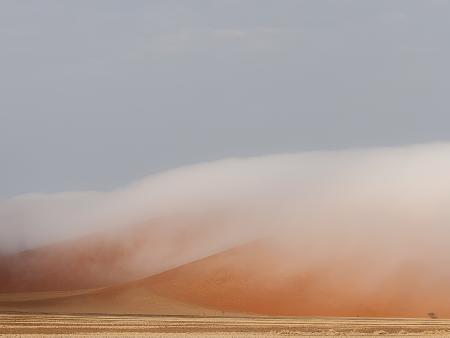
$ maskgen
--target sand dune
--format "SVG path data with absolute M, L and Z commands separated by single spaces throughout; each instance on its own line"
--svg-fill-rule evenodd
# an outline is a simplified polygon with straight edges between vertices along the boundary
M 209 215 L 204 214 L 188 214 L 157 218 L 140 225 L 102 232 L 36 249 L 30 250 L 7 256 L 0 256 L 0 292 L 16 292 L 73 290 L 103 287 L 145 277 L 197 259 L 231 246 L 231 242 L 227 242 L 228 237 L 219 235 L 229 229 L 221 226 L 221 215 Z M 211 225 L 211 217 L 216 221 Z
M 0 309 L 31 311 L 99 313 L 191 314 L 210 314 L 237 313 L 288 316 L 359 316 L 426 317 L 428 312 L 435 312 L 439 317 L 450 318 L 450 309 L 448 285 L 449 280 L 433 280 L 424 265 L 400 265 L 387 278 L 381 278 L 376 285 L 368 285 L 365 279 L 371 270 L 376 271 L 377 261 L 362 257 L 343 260 L 339 257 L 308 267 L 304 265 L 306 258 L 301 258 L 307 251 L 292 247 L 279 248 L 277 241 L 259 241 L 222 252 L 144 279 L 64 297 L 51 295 L 38 299 L 17 301 L 3 297 Z
M 444 275 L 435 276 L 436 267 L 430 267 L 428 261 L 422 264 L 418 262 L 397 264 L 388 276 L 379 276 L 375 283 L 372 275 L 378 274 L 377 265 L 386 264 L 372 257 L 331 257 L 312 266 L 308 266 L 309 257 L 304 257 L 308 252 L 305 248 L 291 247 L 280 248 L 273 242 L 257 242 L 188 264 L 139 282 L 150 286 L 153 292 L 185 302 L 225 311 L 271 315 L 306 316 L 359 316 L 426 317 L 429 312 L 433 312 L 442 317 L 450 318 L 450 279 Z M 446 265 L 442 264 L 442 270 L 446 270 Z

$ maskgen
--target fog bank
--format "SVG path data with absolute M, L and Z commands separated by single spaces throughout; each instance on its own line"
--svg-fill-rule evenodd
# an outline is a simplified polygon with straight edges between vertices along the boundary
M 448 253 L 450 212 L 450 144 L 443 143 L 392 148 L 359 149 L 344 151 L 299 153 L 240 159 L 229 159 L 186 167 L 147 177 L 122 188 L 108 192 L 64 192 L 53 194 L 27 194 L 4 201 L 0 204 L 0 248 L 2 252 L 22 250 L 115 227 L 124 227 L 141 223 L 166 215 L 206 212 L 210 215 L 215 212 L 228 215 L 230 234 L 236 240 L 258 238 L 274 233 L 294 233 L 296 237 L 317 239 L 317 249 L 345 234 L 346 241 L 355 243 L 365 240 L 368 247 L 375 244 L 384 250 L 393 250 L 399 255 L 413 255 L 413 250 L 408 246 L 420 243 L 437 252 Z

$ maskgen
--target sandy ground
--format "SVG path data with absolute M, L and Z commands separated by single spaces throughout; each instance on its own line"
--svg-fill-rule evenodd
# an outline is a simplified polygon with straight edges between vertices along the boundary
M 409 335 L 422 336 L 433 335 L 450 336 L 450 320 L 430 319 L 334 318 L 281 318 L 269 317 L 259 318 L 205 317 L 135 316 L 123 315 L 119 316 L 103 315 L 81 315 L 0 313 L 0 337 L 61 337 L 65 336 L 88 337 L 136 337 L 140 336 L 153 337 L 196 337 L 200 336 L 217 337 L 268 337 L 291 336 L 330 336 L 337 335 L 360 336 L 374 336 L 385 335 L 402 336 Z
M 157 295 L 151 292 L 148 288 L 136 287 L 130 287 L 127 283 L 123 286 L 119 286 L 102 289 L 67 291 L 60 292 L 56 291 L 48 292 L 14 293 L 0 294 L 0 312 L 50 313 L 69 314 L 75 313 L 92 314 L 100 313 L 104 314 L 153 315 L 178 315 L 201 316 L 213 316 L 232 315 L 233 313 L 210 309 L 193 304 L 189 304 Z

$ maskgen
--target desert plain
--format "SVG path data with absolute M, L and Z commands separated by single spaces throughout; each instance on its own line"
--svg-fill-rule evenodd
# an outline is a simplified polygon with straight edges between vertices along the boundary
M 311 336 L 315 337 L 332 336 L 380 336 L 384 335 L 395 336 L 450 336 L 450 320 L 375 318 L 342 318 L 308 317 L 300 318 L 276 317 L 221 317 L 199 316 L 157 316 L 123 315 L 81 314 L 3 313 L 0 316 L 1 337 L 64 337 L 68 336 L 83 337 L 195 337 L 203 336 L 210 337 L 250 337 Z

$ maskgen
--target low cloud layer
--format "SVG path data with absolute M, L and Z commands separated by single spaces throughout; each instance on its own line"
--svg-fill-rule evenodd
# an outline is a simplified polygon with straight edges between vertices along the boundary
M 234 216 L 233 220 L 246 219 L 246 223 L 234 228 L 256 238 L 267 231 L 295 231 L 300 237 L 320 232 L 325 238 L 344 233 L 357 241 L 360 236 L 379 240 L 379 245 L 387 249 L 394 243 L 407 240 L 418 241 L 435 249 L 448 245 L 450 213 L 450 144 L 431 144 L 394 148 L 365 149 L 330 152 L 316 152 L 277 155 L 244 159 L 229 159 L 182 168 L 145 178 L 126 187 L 109 192 L 68 192 L 53 194 L 29 194 L 3 201 L 0 206 L 0 247 L 3 252 L 35 247 L 67 238 L 75 237 L 113 227 L 124 227 L 144 222 L 155 217 L 186 212 L 220 211 Z

